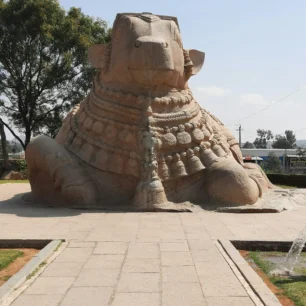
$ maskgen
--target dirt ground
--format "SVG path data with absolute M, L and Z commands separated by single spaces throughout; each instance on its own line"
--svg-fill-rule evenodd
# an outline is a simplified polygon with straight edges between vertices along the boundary
M 19 248 L 15 250 L 17 250 L 21 251 L 25 254 L 23 256 L 19 257 L 7 267 L 0 271 L 0 286 L 2 286 L 9 278 L 10 277 L 17 273 L 27 262 L 31 260 L 32 257 L 36 255 L 39 251 L 38 249 L 20 248 Z
M 278 299 L 280 303 L 284 306 L 293 306 L 295 305 L 294 302 L 283 294 L 283 290 L 277 287 L 272 283 L 270 281 L 268 277 L 261 269 L 257 267 L 257 265 L 252 262 L 248 256 L 249 252 L 248 251 L 240 250 L 239 251 L 240 253 L 243 257 L 248 263 L 262 279 L 268 287 L 275 295 Z

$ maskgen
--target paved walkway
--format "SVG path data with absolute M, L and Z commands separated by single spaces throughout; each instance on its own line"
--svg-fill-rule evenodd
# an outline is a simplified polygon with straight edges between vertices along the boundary
M 62 238 L 68 240 L 68 246 L 20 296 L 13 302 L 12 306 L 84 306 L 106 305 L 119 306 L 145 305 L 181 306 L 220 305 L 243 306 L 254 305 L 245 288 L 234 273 L 216 245 L 216 239 L 271 240 L 293 240 L 306 223 L 306 207 L 298 210 L 279 214 L 223 214 L 210 212 L 190 213 L 110 213 L 79 210 L 57 209 L 36 207 L 22 202 L 20 193 L 29 191 L 29 185 L 25 184 L 0 185 L 0 239 L 33 238 L 31 239 Z

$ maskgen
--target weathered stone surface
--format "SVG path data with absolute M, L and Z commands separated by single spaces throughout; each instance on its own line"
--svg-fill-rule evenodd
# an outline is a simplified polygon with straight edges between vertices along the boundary
M 185 210 L 169 201 L 200 203 L 204 198 L 219 203 L 243 205 L 255 203 L 263 193 L 274 187 L 257 165 L 244 164 L 237 141 L 217 118 L 199 106 L 188 85 L 189 78 L 199 72 L 203 65 L 205 56 L 201 51 L 184 49 L 176 17 L 143 14 L 118 14 L 113 27 L 111 42 L 105 45 L 96 45 L 89 48 L 89 60 L 93 67 L 100 69 L 100 73 L 95 78 L 92 89 L 87 98 L 69 113 L 55 140 L 42 136 L 35 139 L 29 144 L 26 154 L 32 191 L 32 199 L 54 205 L 81 207 L 115 207 L 131 206 L 141 210 Z

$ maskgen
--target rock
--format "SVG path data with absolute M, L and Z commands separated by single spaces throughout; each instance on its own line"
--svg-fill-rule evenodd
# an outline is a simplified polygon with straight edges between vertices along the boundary
M 6 172 L 2 175 L 0 179 L 3 180 L 23 180 L 23 176 L 20 172 L 12 171 L 8 171 Z

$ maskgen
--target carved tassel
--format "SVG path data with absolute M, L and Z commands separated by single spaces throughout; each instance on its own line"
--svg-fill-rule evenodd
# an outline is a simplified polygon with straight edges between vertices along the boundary
M 152 161 L 148 166 L 146 170 L 141 181 L 137 185 L 135 194 L 134 199 L 134 205 L 140 209 L 151 210 L 155 210 L 159 205 L 167 203 L 167 199 L 164 188 L 157 174 L 157 168 L 158 166 L 156 161 Z
M 170 176 L 168 166 L 165 160 L 164 156 L 163 155 L 160 159 L 158 170 L 158 176 L 163 180 L 168 180 Z

